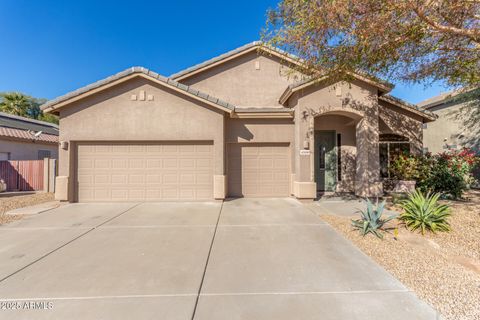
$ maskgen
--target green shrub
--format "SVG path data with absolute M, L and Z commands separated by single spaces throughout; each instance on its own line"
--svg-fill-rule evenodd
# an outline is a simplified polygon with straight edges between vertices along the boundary
M 354 228 L 359 230 L 363 236 L 368 235 L 366 234 L 371 233 L 375 235 L 379 238 L 383 238 L 383 235 L 381 231 L 387 230 L 384 227 L 387 222 L 395 218 L 395 216 L 391 216 L 383 220 L 382 217 L 385 205 L 385 200 L 379 205 L 377 201 L 376 208 L 374 208 L 372 202 L 367 198 L 367 205 L 366 210 L 362 211 L 360 209 L 361 218 L 356 220 L 352 220 L 352 224 Z
M 425 195 L 419 190 L 417 189 L 410 194 L 408 199 L 401 202 L 400 205 L 404 210 L 399 219 L 403 221 L 408 229 L 412 231 L 420 230 L 423 235 L 427 230 L 435 233 L 438 231 L 450 231 L 450 226 L 447 219 L 450 217 L 450 211 L 447 205 L 438 204 L 438 200 L 441 194 L 432 194 L 428 193 Z
M 390 176 L 395 179 L 400 180 L 405 180 L 409 181 L 413 180 L 417 180 L 419 173 L 418 166 L 419 158 L 411 155 L 403 154 L 396 157 L 394 161 L 390 165 Z
M 466 149 L 459 151 L 454 150 L 434 155 L 427 154 L 422 156 L 406 155 L 401 155 L 392 162 L 390 169 L 391 176 L 399 180 L 415 180 L 417 187 L 424 192 L 440 193 L 442 197 L 452 198 L 456 199 L 461 197 L 463 193 L 474 181 L 472 173 L 475 166 L 478 162 L 478 159 L 472 151 Z

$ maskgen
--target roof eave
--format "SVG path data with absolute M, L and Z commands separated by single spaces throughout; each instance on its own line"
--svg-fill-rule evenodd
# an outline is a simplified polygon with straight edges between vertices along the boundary
M 436 121 L 435 120 L 439 117 L 434 114 L 430 114 L 424 111 L 418 110 L 415 108 L 405 104 L 399 102 L 393 99 L 389 99 L 389 97 L 381 96 L 378 99 L 391 104 L 418 115 L 428 122 Z
M 261 118 L 266 119 L 264 118 L 273 119 L 280 119 L 282 118 L 293 119 L 294 115 L 294 113 L 292 112 L 287 111 L 283 112 L 243 112 L 239 113 L 235 112 L 231 114 L 230 113 L 230 118 L 241 118 L 239 119 L 248 118 Z
M 256 41 L 238 48 L 203 62 L 171 75 L 170 78 L 176 81 L 181 81 L 202 72 L 236 58 L 256 50 L 260 49 L 283 60 L 301 67 L 306 67 L 299 59 L 277 48 L 269 46 L 262 42 Z
M 310 86 L 315 84 L 320 83 L 330 78 L 329 76 L 323 76 L 321 77 L 312 79 L 300 85 L 296 86 L 288 86 L 282 94 L 279 99 L 280 104 L 284 105 L 293 94 L 294 93 L 306 88 Z M 352 72 L 351 76 L 359 80 L 367 83 L 379 89 L 382 94 L 390 92 L 393 88 L 376 81 L 367 78 L 360 75 L 354 74 Z
M 234 111 L 234 106 L 228 104 L 216 98 L 206 94 L 202 94 L 197 90 L 190 88 L 189 87 L 167 78 L 165 78 L 147 69 L 140 67 L 133 67 L 108 78 L 101 80 L 69 93 L 63 96 L 50 101 L 40 107 L 44 112 L 51 113 L 58 113 L 59 109 L 67 105 L 124 82 L 136 77 L 142 77 L 187 96 L 230 114 Z M 193 95 L 192 91 L 198 93 Z M 180 87 L 186 87 L 183 89 Z

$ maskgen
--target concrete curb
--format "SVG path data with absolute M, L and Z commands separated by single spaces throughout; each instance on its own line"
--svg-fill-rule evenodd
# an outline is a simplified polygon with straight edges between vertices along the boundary
M 45 202 L 40 204 L 14 209 L 9 211 L 4 214 L 8 215 L 32 215 L 39 214 L 46 211 L 57 208 L 63 205 L 60 201 L 48 201 L 50 202 Z

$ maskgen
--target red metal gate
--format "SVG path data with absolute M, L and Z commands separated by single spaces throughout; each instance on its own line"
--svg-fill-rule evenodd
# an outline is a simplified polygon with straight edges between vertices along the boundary
M 0 179 L 3 179 L 7 186 L 7 191 L 39 191 L 43 190 L 44 178 L 44 160 L 12 160 L 8 161 L 0 161 Z

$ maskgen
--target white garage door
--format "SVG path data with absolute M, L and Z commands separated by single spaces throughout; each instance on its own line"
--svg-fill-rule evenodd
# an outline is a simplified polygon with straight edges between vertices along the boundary
M 290 150 L 288 144 L 260 144 L 256 143 L 246 144 L 230 144 L 228 150 L 228 188 L 229 196 L 236 197 L 282 197 L 289 196 L 290 176 Z
M 79 202 L 106 201 L 149 201 L 172 200 L 209 200 L 213 198 L 213 146 L 211 142 L 199 143 L 132 143 L 79 143 L 77 149 L 77 198 Z

